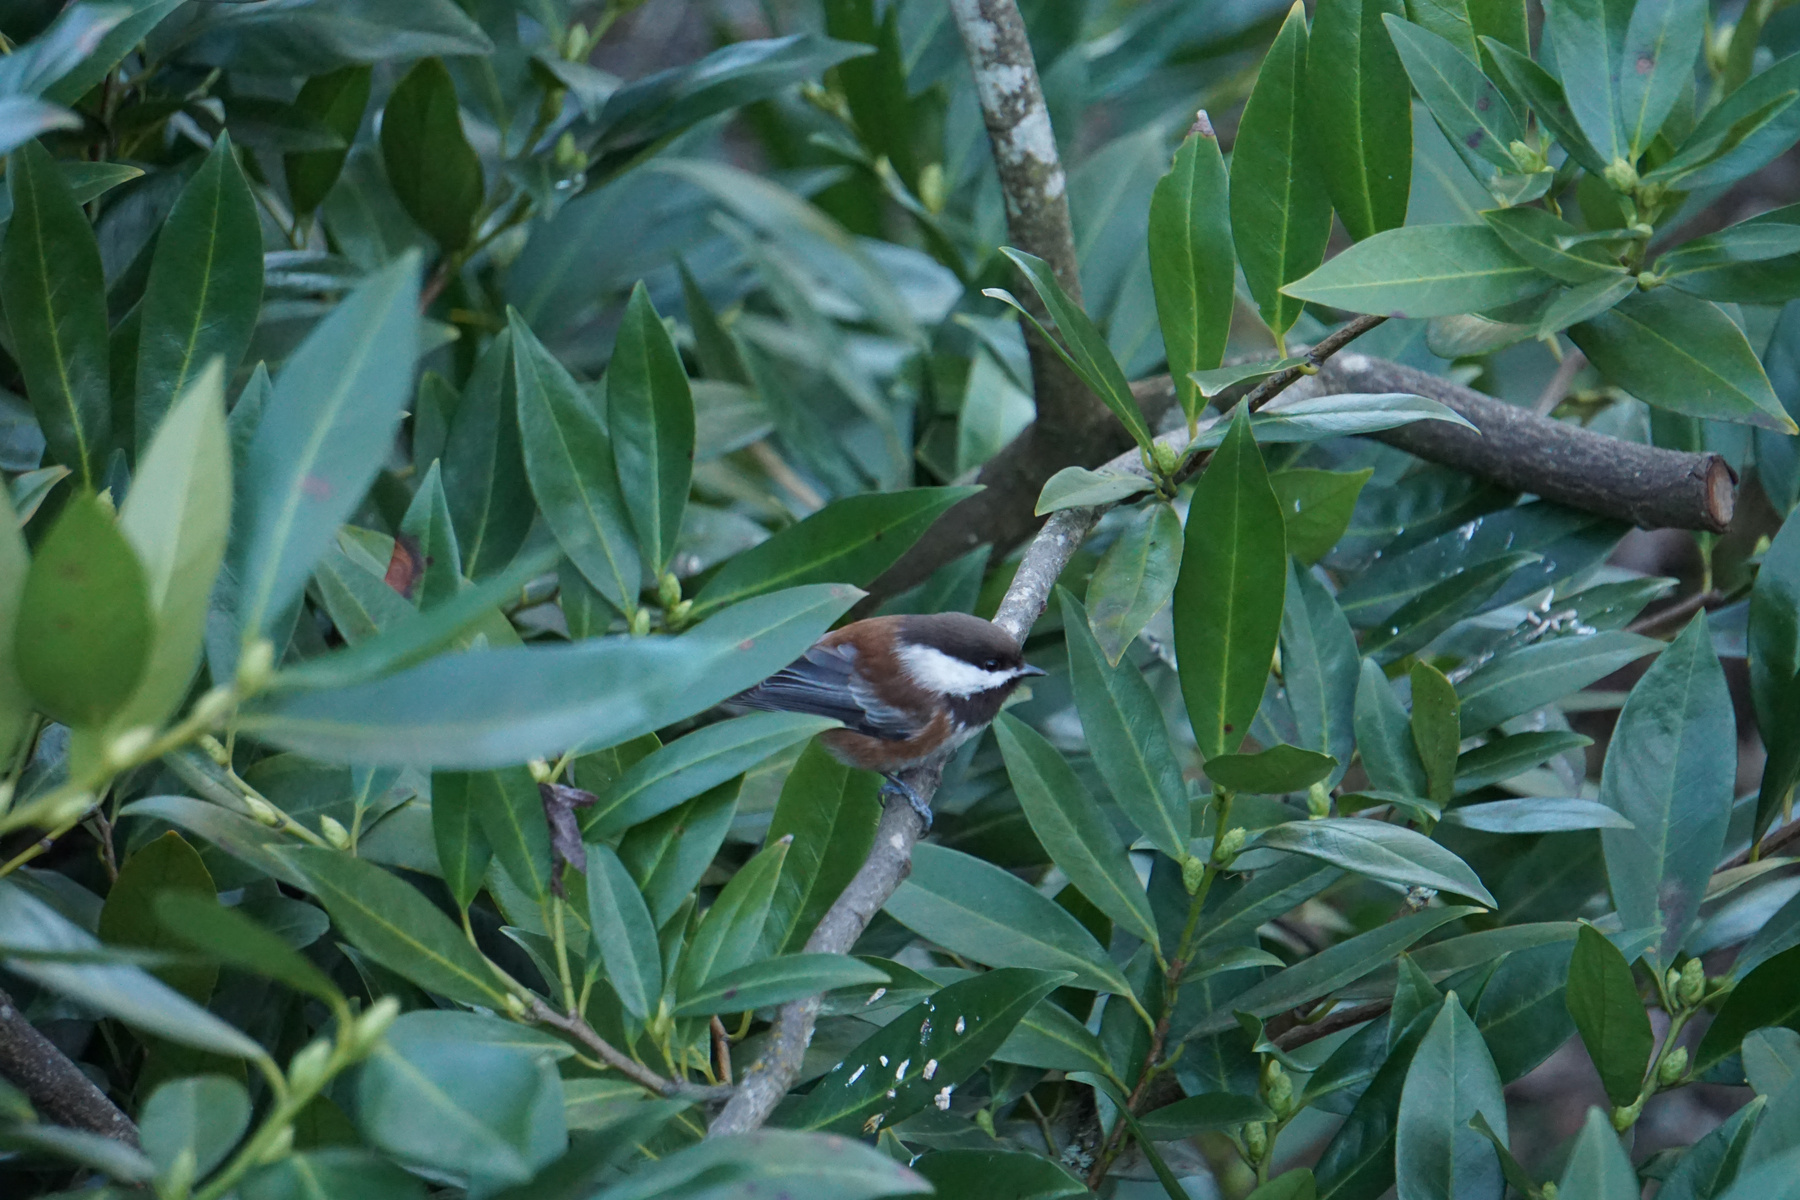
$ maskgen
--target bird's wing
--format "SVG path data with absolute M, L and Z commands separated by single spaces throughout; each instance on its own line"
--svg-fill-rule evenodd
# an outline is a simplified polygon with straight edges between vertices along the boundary
M 856 670 L 856 653 L 853 646 L 826 647 L 814 646 L 796 661 L 754 687 L 733 698 L 732 704 L 753 709 L 806 713 L 838 719 L 850 731 L 886 740 L 904 740 L 917 732 L 916 724 L 903 711 L 880 701 Z

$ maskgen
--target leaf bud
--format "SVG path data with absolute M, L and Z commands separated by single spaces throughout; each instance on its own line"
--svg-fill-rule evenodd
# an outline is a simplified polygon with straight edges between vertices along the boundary
M 1244 1128 L 1244 1138 L 1247 1156 L 1253 1162 L 1261 1162 L 1268 1150 L 1267 1128 L 1263 1122 L 1250 1122 Z
M 193 1146 L 183 1146 L 157 1182 L 157 1193 L 172 1200 L 184 1200 L 190 1193 L 197 1176 L 197 1157 Z
M 1163 476 L 1170 476 L 1178 469 L 1180 462 L 1180 455 L 1167 443 L 1155 440 L 1152 444 L 1152 455 L 1156 471 Z
M 1539 1200 L 1558 1200 L 1559 1192 L 1556 1184 L 1552 1181 L 1545 1181 L 1538 1189 Z
M 1615 158 L 1606 168 L 1603 176 L 1606 183 L 1615 191 L 1622 194 L 1631 194 L 1638 185 L 1638 175 L 1632 164 L 1622 158 Z
M 240 656 L 236 673 L 236 689 L 241 694 L 250 694 L 260 691 L 268 682 L 273 673 L 275 658 L 275 648 L 268 639 L 258 639 L 245 647 Z
M 203 726 L 210 727 L 224 720 L 235 703 L 235 694 L 229 686 L 221 685 L 209 690 L 196 702 L 191 711 L 192 720 Z M 206 752 L 213 756 L 213 750 L 207 746 Z M 207 739 L 212 741 L 217 745 L 216 739 Z
M 665 572 L 658 578 L 658 594 L 659 604 L 665 609 L 671 609 L 682 600 L 682 589 L 680 581 L 673 573 Z
M 672 630 L 679 629 L 684 626 L 693 608 L 693 600 L 682 599 L 667 610 L 665 618 L 667 626 Z
M 514 993 L 508 993 L 504 1000 L 504 1006 L 509 1016 L 517 1020 L 523 1020 L 529 1015 L 529 1010 L 525 1001 Z
M 383 996 L 355 1020 L 352 1032 L 352 1044 L 358 1055 L 368 1053 L 384 1036 L 399 1014 L 400 1008 L 398 1000 L 391 996 Z
M 128 769 L 136 764 L 155 739 L 155 730 L 149 725 L 140 725 L 121 732 L 108 741 L 103 752 L 104 767 L 110 772 L 118 772 Z
M 268 1165 L 279 1161 L 292 1153 L 294 1140 L 294 1131 L 291 1124 L 284 1124 L 276 1130 L 273 1136 L 257 1157 L 258 1165 Z
M 975 1117 L 977 1125 L 991 1138 L 997 1138 L 997 1134 L 991 1113 L 988 1109 L 983 1108 L 976 1111 Z
M 1706 984 L 1704 965 L 1698 957 L 1688 959 L 1683 965 L 1675 991 L 1680 1002 L 1687 1007 L 1692 1007 L 1698 1004 L 1704 995 Z
M 921 169 L 918 184 L 919 200 L 928 212 L 936 214 L 942 211 L 947 201 L 948 193 L 943 165 L 937 162 L 929 162 Z
M 250 816 L 259 823 L 271 828 L 281 828 L 285 822 L 282 814 L 264 800 L 256 796 L 246 796 L 243 801 Z
M 527 764 L 527 768 L 534 782 L 539 783 L 545 783 L 552 781 L 552 767 L 545 759 L 532 759 Z
M 638 607 L 631 614 L 629 625 L 631 636 L 640 637 L 647 635 L 650 631 L 650 614 L 647 608 Z
M 1520 140 L 1512 140 L 1508 147 L 1508 151 L 1519 171 L 1525 175 L 1535 174 L 1549 169 L 1549 163 L 1541 150 Z
M 571 175 L 585 171 L 589 164 L 588 155 L 580 149 L 572 133 L 565 130 L 559 137 L 554 146 L 552 155 L 553 163 L 557 170 L 564 175 Z
M 1331 806 L 1331 799 L 1329 790 L 1323 781 L 1316 781 L 1309 787 L 1307 803 L 1309 819 L 1322 819 L 1330 816 Z
M 288 1075 L 290 1087 L 295 1093 L 312 1094 L 321 1089 L 329 1077 L 332 1048 L 326 1039 L 316 1039 L 297 1052 L 290 1061 Z
M 1657 1084 L 1665 1087 L 1674 1085 L 1684 1076 L 1689 1064 L 1689 1056 L 1686 1047 L 1678 1046 L 1664 1056 L 1657 1069 Z
M 1270 1108 L 1278 1118 L 1284 1118 L 1291 1114 L 1293 1107 L 1293 1080 L 1286 1073 L 1277 1059 L 1270 1058 L 1265 1065 L 1263 1076 L 1263 1093 Z
M 1629 1105 L 1614 1108 L 1611 1114 L 1611 1120 L 1615 1131 L 1622 1133 L 1631 1128 L 1637 1120 L 1641 1112 L 1642 1100 L 1640 1099 Z
M 1242 849 L 1247 840 L 1247 831 L 1242 827 L 1234 827 L 1218 838 L 1213 851 L 1213 861 L 1221 865 L 1229 864 Z
M 321 814 L 319 820 L 320 832 L 329 845 L 341 851 L 348 851 L 351 847 L 351 839 L 348 831 L 339 821 L 327 814 Z
M 1193 895 L 1197 893 L 1203 881 L 1206 864 L 1205 860 L 1197 856 L 1190 855 L 1183 860 L 1182 867 L 1182 882 L 1189 895 Z

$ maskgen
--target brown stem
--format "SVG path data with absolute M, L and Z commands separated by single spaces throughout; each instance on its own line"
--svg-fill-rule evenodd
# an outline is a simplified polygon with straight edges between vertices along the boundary
M 1536 401 L 1533 410 L 1538 416 L 1548 417 L 1566 397 L 1575 378 L 1587 363 L 1585 355 L 1578 350 L 1570 350 L 1564 357 Z
M 1315 375 L 1323 364 L 1354 340 L 1385 322 L 1388 317 L 1376 315 L 1365 315 L 1356 318 L 1323 339 L 1306 352 L 1304 365 L 1291 367 L 1264 380 L 1248 393 L 1245 400 L 1251 412 L 1259 410 L 1277 395 L 1304 377 Z
M 1323 1038 L 1381 1016 L 1392 1007 L 1392 999 L 1384 999 L 1333 1012 L 1314 1022 L 1294 1026 L 1276 1037 L 1273 1042 L 1283 1050 L 1289 1050 Z
M 723 1098 L 731 1093 L 730 1087 L 704 1087 L 662 1077 L 615 1048 L 603 1038 L 584 1020 L 576 1016 L 559 1013 L 540 998 L 532 997 L 529 1014 L 532 1021 L 554 1028 L 579 1041 L 604 1062 L 636 1082 L 660 1095 L 702 1100 Z
M 714 1015 L 710 1022 L 716 1073 L 720 1084 L 728 1086 L 733 1085 L 733 1077 L 729 1038 L 720 1016 Z
M 1691 594 L 1662 609 L 1637 618 L 1625 626 L 1628 632 L 1646 634 L 1663 627 L 1683 620 L 1704 608 L 1711 608 L 1726 598 L 1726 594 L 1716 590 L 1706 590 Z
M 135 1147 L 139 1144 L 136 1125 L 69 1059 L 28 1022 L 9 994 L 0 990 L 0 1076 L 21 1089 L 41 1116 L 56 1124 L 108 1137 Z
M 1783 848 L 1800 837 L 1800 821 L 1793 821 L 1766 835 L 1762 842 L 1753 846 L 1725 861 L 1717 870 L 1724 871 L 1747 865 L 1751 861 L 1753 850 L 1759 859 Z

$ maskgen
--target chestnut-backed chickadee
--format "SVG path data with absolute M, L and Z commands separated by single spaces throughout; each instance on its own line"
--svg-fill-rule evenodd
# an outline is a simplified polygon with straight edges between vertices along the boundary
M 881 772 L 894 792 L 905 797 L 930 825 L 929 805 L 898 774 L 949 755 L 993 720 L 1021 679 L 1046 673 L 1024 662 L 1017 640 L 992 622 L 964 613 L 879 617 L 858 621 L 820 638 L 800 659 L 728 702 L 742 708 L 806 713 L 835 718 L 844 726 L 819 735 L 827 750 L 848 766 Z

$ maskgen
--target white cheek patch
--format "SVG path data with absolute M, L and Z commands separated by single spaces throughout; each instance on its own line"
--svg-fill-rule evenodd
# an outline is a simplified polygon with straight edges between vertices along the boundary
M 986 670 L 929 646 L 909 645 L 899 650 L 899 657 L 912 681 L 927 691 L 960 697 L 965 697 L 1005 685 L 1018 677 L 1019 671 L 1012 669 L 997 671 Z

